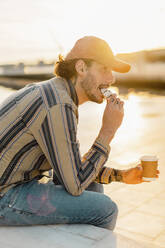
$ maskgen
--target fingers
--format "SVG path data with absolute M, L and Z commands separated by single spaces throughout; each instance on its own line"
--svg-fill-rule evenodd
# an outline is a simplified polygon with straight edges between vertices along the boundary
M 142 176 L 143 168 L 141 164 L 140 164 L 134 168 L 138 169 L 137 170 L 137 175 L 139 175 L 140 177 L 140 174 L 142 179 Z M 157 172 L 156 178 L 159 178 L 159 175 L 158 174 L 160 173 L 158 169 Z M 150 181 L 141 179 L 143 180 L 140 182 L 152 182 Z
M 159 178 L 160 171 L 158 170 L 156 170 L 157 176 L 156 174 L 156 178 Z
M 143 168 L 141 164 L 139 164 L 134 168 L 138 168 L 139 170 L 143 170 Z
M 159 178 L 160 171 L 158 170 L 156 170 L 156 175 L 157 173 L 156 178 Z M 138 167 L 140 171 L 140 167 L 142 171 L 143 169 L 143 168 L 141 164 L 139 164 L 136 168 Z M 147 182 L 148 182 L 148 181 L 147 180 Z
M 136 169 L 138 174 L 142 176 L 143 169 L 141 165 L 140 164 L 134 168 Z
M 112 104 L 116 106 L 120 109 L 123 109 L 124 101 L 123 101 L 119 98 L 118 98 L 116 94 L 111 94 L 113 95 L 109 95 L 111 96 L 107 98 L 107 102 Z
M 124 104 L 124 101 L 120 101 L 120 108 L 123 108 Z
M 115 102 L 115 100 L 117 96 L 117 94 L 113 94 L 111 95 L 107 98 L 107 102 L 112 102 L 110 103 Z

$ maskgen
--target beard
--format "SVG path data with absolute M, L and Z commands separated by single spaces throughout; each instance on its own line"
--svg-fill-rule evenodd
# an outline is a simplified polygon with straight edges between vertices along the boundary
M 102 103 L 103 101 L 103 99 L 101 97 L 97 96 L 97 93 L 96 94 L 92 93 L 93 88 L 94 90 L 95 78 L 91 75 L 87 75 L 87 77 L 81 82 L 81 86 L 89 101 L 95 102 L 98 103 Z M 97 92 L 97 88 L 96 91 Z

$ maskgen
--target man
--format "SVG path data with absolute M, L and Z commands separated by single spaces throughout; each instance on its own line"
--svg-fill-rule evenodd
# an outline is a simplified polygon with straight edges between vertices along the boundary
M 113 230 L 115 226 L 117 215 L 117 206 L 109 197 L 101 193 L 104 190 L 102 184 L 107 184 L 113 181 L 120 181 L 126 183 L 142 183 L 142 172 L 140 166 L 130 170 L 122 171 L 109 168 L 104 166 L 108 158 L 110 150 L 110 144 L 118 128 L 121 125 L 124 113 L 123 108 L 124 103 L 118 98 L 114 94 L 108 98 L 102 121 L 102 126 L 90 150 L 81 158 L 79 150 L 79 144 L 76 137 L 77 133 L 78 110 L 78 106 L 87 101 L 92 101 L 98 103 L 103 103 L 103 97 L 101 89 L 110 87 L 114 80 L 112 70 L 120 72 L 128 72 L 130 67 L 127 63 L 117 60 L 114 56 L 108 44 L 104 40 L 91 36 L 79 39 L 64 60 L 60 59 L 55 68 L 56 77 L 50 80 L 35 84 L 30 85 L 18 91 L 8 98 L 0 107 L 0 192 L 1 196 L 0 203 L 0 225 L 31 225 L 35 224 L 84 223 L 93 225 Z M 54 181 L 49 175 L 52 168 L 54 175 Z

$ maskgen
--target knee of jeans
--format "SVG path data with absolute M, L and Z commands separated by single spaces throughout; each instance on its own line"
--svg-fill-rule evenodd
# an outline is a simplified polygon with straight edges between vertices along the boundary
M 104 224 L 105 228 L 110 229 L 108 230 L 113 230 L 115 227 L 118 214 L 118 208 L 117 204 L 113 201 L 107 196 L 105 196 L 105 198 L 103 202 L 103 210 L 102 208 L 104 215 L 103 213 L 104 217 L 104 222 L 105 220 Z
M 108 210 L 109 215 L 114 215 L 115 216 L 116 215 L 117 217 L 118 213 L 118 208 L 117 204 L 108 197 L 107 208 L 107 212 Z
M 116 216 L 117 219 L 118 213 L 118 207 L 116 203 L 112 201 L 114 206 L 113 215 Z
M 115 227 L 118 214 L 118 207 L 116 203 L 112 201 L 111 201 L 109 213 L 109 218 L 107 218 L 107 220 L 109 219 L 109 223 L 107 223 L 107 227 L 106 228 L 112 231 L 113 231 Z
M 97 206 L 98 213 L 99 217 L 99 222 L 97 222 L 97 226 L 113 231 L 115 227 L 118 214 L 118 208 L 115 202 L 112 201 L 108 196 L 104 195 L 100 195 L 101 198 L 98 204 L 95 204 L 95 208 Z

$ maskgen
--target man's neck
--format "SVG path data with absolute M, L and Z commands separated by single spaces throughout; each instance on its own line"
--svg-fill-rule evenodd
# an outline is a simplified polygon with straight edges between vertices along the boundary
M 75 88 L 79 102 L 79 106 L 80 105 L 88 101 L 88 100 L 85 94 L 83 89 L 82 89 L 80 80 L 77 78 L 72 78 L 71 81 L 73 84 Z

